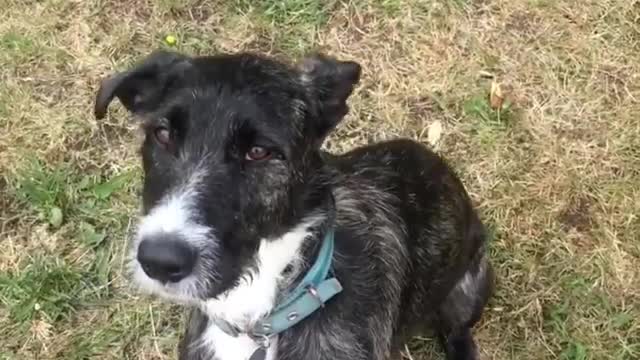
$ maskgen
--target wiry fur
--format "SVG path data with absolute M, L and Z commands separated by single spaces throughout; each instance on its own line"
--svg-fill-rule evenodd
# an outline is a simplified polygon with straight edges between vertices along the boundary
M 362 147 L 339 156 L 319 150 L 324 139 L 347 112 L 346 101 L 359 78 L 359 66 L 318 55 L 309 57 L 296 69 L 263 57 L 245 54 L 198 58 L 163 52 L 153 54 L 136 69 L 104 80 L 96 102 L 96 115 L 101 118 L 114 95 L 132 112 L 146 119 L 147 136 L 142 151 L 145 168 L 144 211 L 137 240 L 174 238 L 193 246 L 199 256 L 190 275 L 175 283 L 161 283 L 147 276 L 135 260 L 133 264 L 136 281 L 150 291 L 191 306 L 190 319 L 179 349 L 181 360 L 246 360 L 258 346 L 244 334 L 234 337 L 220 329 L 215 321 L 220 319 L 247 330 L 276 306 L 312 264 L 322 240 L 330 227 L 336 232 L 332 271 L 345 290 L 300 323 L 271 339 L 267 360 L 391 360 L 409 337 L 433 329 L 440 338 L 449 359 L 476 359 L 477 351 L 470 329 L 478 320 L 491 292 L 493 275 L 485 253 L 485 231 L 462 184 L 444 160 L 423 146 L 410 140 L 396 140 Z M 275 155 L 264 161 L 246 161 L 244 153 L 255 144 L 267 144 Z M 155 129 L 165 126 L 176 132 L 175 140 L 162 149 L 153 141 Z

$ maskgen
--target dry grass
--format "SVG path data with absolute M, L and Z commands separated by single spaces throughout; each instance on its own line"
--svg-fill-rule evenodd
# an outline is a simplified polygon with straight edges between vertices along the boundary
M 191 53 L 249 50 L 296 57 L 315 47 L 364 65 L 363 81 L 352 100 L 352 112 L 326 146 L 338 152 L 365 143 L 404 135 L 426 142 L 430 125 L 438 121 L 444 129 L 437 148 L 454 163 L 492 231 L 492 254 L 499 278 L 498 291 L 476 332 L 484 359 L 640 359 L 640 43 L 640 3 L 636 0 L 378 0 L 317 2 L 312 0 L 210 1 L 145 0 L 125 1 L 5 0 L 0 10 L 0 239 L 0 329 L 0 358 L 13 359 L 173 359 L 181 312 L 136 295 L 128 289 L 122 273 L 126 233 L 136 209 L 139 174 L 134 129 L 121 109 L 100 124 L 90 116 L 94 92 L 102 75 L 125 66 L 163 43 L 167 33 L 178 37 L 178 49 Z M 510 110 L 498 114 L 487 105 L 488 73 L 510 89 Z M 429 339 L 417 339 L 408 346 L 412 359 L 426 359 L 439 352 Z

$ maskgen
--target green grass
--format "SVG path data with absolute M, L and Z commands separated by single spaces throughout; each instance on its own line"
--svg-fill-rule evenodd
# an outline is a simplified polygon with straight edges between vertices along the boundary
M 52 227 L 57 228 L 63 225 L 66 217 L 71 216 L 81 221 L 80 226 L 84 235 L 89 231 L 95 232 L 91 237 L 96 238 L 95 229 L 88 222 L 109 224 L 113 221 L 108 217 L 110 209 L 109 198 L 116 192 L 130 183 L 133 177 L 129 174 L 124 173 L 107 178 L 99 175 L 88 175 L 80 176 L 72 171 L 68 166 L 48 167 L 41 160 L 33 159 L 24 164 L 17 175 L 15 190 L 15 196 L 26 205 L 42 220 L 46 220 Z
M 497 291 L 475 333 L 483 359 L 630 360 L 640 358 L 640 220 L 640 103 L 640 89 L 636 74 L 640 74 L 640 30 L 637 1 L 522 0 L 489 2 L 459 0 L 263 1 L 166 0 L 150 1 L 25 2 L 9 0 L 0 11 L 0 279 L 0 359 L 173 359 L 183 324 L 183 310 L 142 296 L 130 288 L 126 272 L 127 237 L 139 207 L 140 174 L 135 125 L 120 107 L 114 105 L 108 118 L 97 123 L 90 114 L 98 80 L 110 72 L 123 69 L 158 46 L 196 54 L 248 50 L 268 53 L 283 58 L 298 58 L 314 48 L 363 64 L 362 82 L 350 102 L 351 112 L 329 140 L 329 148 L 340 152 L 368 142 L 404 136 L 427 143 L 429 126 L 438 120 L 443 129 L 438 148 L 454 164 L 491 231 L 490 253 L 498 278 Z M 442 358 L 441 350 L 430 337 L 412 339 L 405 357 L 417 360 Z M 510 85 L 506 103 L 499 111 L 490 107 L 488 73 L 496 83 Z M 177 44 L 170 46 L 164 40 L 168 34 L 177 37 Z
M 69 202 L 69 195 L 67 192 L 67 182 L 70 174 L 64 169 L 46 169 L 41 161 L 35 160 L 31 160 L 25 166 L 19 176 L 16 191 L 17 197 L 30 206 L 38 215 L 42 219 L 46 219 L 53 227 L 61 227 Z
M 254 10 L 271 22 L 279 26 L 284 27 L 302 25 L 302 24 L 319 26 L 324 24 L 328 19 L 330 7 L 334 6 L 334 1 L 321 2 L 310 0 L 260 0 L 256 1 L 236 0 L 236 8 L 241 11 L 246 12 Z
M 463 103 L 463 108 L 464 114 L 472 120 L 477 127 L 489 127 L 497 131 L 506 129 L 514 119 L 515 116 L 511 108 L 512 104 L 506 102 L 501 109 L 494 109 L 489 105 L 488 94 L 484 95 L 475 96 Z
M 0 38 L 0 50 L 2 50 L 4 61 L 10 61 L 15 62 L 28 61 L 39 54 L 40 50 L 39 45 L 32 39 L 16 31 L 11 31 L 3 34 Z
M 301 56 L 317 45 L 316 34 L 327 22 L 331 13 L 331 9 L 338 4 L 333 0 L 324 2 L 309 0 L 288 0 L 284 1 L 264 0 L 257 1 L 235 0 L 228 10 L 231 14 L 247 14 L 250 20 L 262 34 L 269 37 L 268 41 L 273 53 L 297 57 Z
M 16 168 L 14 178 L 9 187 L 9 194 L 23 210 L 23 216 L 36 224 L 46 225 L 40 232 L 41 240 L 30 234 L 25 240 L 35 243 L 42 241 L 39 246 L 32 244 L 33 248 L 15 267 L 0 275 L 0 302 L 9 308 L 8 319 L 11 323 L 8 334 L 13 334 L 14 340 L 29 337 L 35 324 L 48 324 L 45 328 L 70 326 L 77 315 L 90 308 L 117 299 L 112 292 L 114 278 L 112 270 L 115 245 L 111 240 L 123 236 L 126 214 L 114 209 L 118 202 L 118 193 L 125 193 L 133 178 L 132 174 L 125 172 L 108 176 L 99 173 L 85 174 L 68 165 L 47 166 L 42 160 L 29 159 Z M 125 329 L 99 331 L 104 337 L 87 337 L 74 340 L 71 349 L 77 349 L 66 358 L 84 358 L 90 349 L 100 349 L 99 343 L 111 344 L 106 339 L 116 340 Z M 43 350 L 37 347 L 32 350 L 37 354 Z M 64 237 L 61 244 L 58 236 Z
M 12 321 L 22 324 L 32 320 L 39 316 L 53 322 L 60 320 L 74 311 L 79 303 L 89 299 L 80 295 L 87 286 L 83 281 L 90 280 L 84 277 L 90 273 L 83 274 L 79 269 L 74 269 L 59 259 L 49 258 L 33 258 L 18 274 L 8 273 L 0 275 L 0 284 L 2 303 L 6 306 L 10 306 L 10 317 Z

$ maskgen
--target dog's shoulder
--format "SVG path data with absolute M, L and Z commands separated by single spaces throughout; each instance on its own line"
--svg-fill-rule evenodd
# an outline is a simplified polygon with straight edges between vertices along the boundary
M 326 155 L 325 159 L 332 169 L 332 184 L 338 199 L 342 198 L 348 203 L 367 201 L 380 197 L 380 201 L 373 202 L 390 206 L 406 207 L 411 205 L 408 201 L 415 197 L 418 202 L 417 193 L 424 196 L 427 191 L 433 196 L 439 196 L 445 191 L 452 195 L 457 192 L 463 191 L 455 173 L 443 158 L 425 145 L 409 139 L 396 139 L 359 147 L 340 155 Z M 432 199 L 427 200 L 433 204 Z
M 385 248 L 392 244 L 398 251 L 399 258 L 407 255 L 408 238 L 417 238 L 428 232 L 440 233 L 445 237 L 457 232 L 452 227 L 459 225 L 465 227 L 470 215 L 468 196 L 460 180 L 454 171 L 443 158 L 423 144 L 407 139 L 398 139 L 360 147 L 341 155 L 332 157 L 330 163 L 333 169 L 332 188 L 336 204 L 338 225 L 355 230 L 356 236 L 366 239 L 367 244 L 372 244 L 371 239 L 378 238 Z
M 443 158 L 422 143 L 409 139 L 400 138 L 376 143 L 359 147 L 340 155 L 326 154 L 325 159 L 344 176 L 354 175 L 367 178 L 383 180 L 385 176 L 393 178 L 399 175 L 405 177 L 413 175 L 424 174 L 426 170 L 432 170 L 436 168 L 441 171 L 449 171 Z

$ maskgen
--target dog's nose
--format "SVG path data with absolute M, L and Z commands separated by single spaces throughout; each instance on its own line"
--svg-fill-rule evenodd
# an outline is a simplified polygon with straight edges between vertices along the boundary
M 145 273 L 150 277 L 164 283 L 169 282 L 177 282 L 188 276 L 193 271 L 197 256 L 197 251 L 183 240 L 163 236 L 159 238 L 145 239 L 139 244 L 137 259 Z

